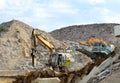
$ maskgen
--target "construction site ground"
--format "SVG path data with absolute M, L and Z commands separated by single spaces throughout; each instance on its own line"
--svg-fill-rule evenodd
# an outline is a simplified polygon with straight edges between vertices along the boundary
M 120 81 L 120 69 L 117 70 L 112 72 L 112 74 L 107 77 L 105 77 L 107 78 L 99 82 L 102 83 L 119 83 Z
M 32 44 L 31 38 L 31 34 L 33 27 L 16 20 L 15 20 L 1 24 L 3 25 L 9 30 L 6 32 L 1 32 L 0 35 L 0 83 L 36 83 L 34 80 L 37 78 L 52 78 L 57 77 L 57 79 L 59 78 L 61 82 L 59 83 L 87 83 L 87 81 L 91 78 L 95 77 L 96 83 L 120 83 L 120 75 L 119 71 L 120 71 L 119 65 L 112 67 L 112 72 L 108 72 L 112 73 L 107 76 L 106 74 L 104 79 L 102 79 L 98 80 L 97 75 L 100 75 L 105 71 L 109 70 L 108 66 L 110 66 L 112 62 L 117 61 L 116 56 L 119 56 L 120 44 L 119 39 L 114 36 L 114 29 L 113 27 L 119 24 L 100 24 L 102 25 L 96 24 L 90 25 L 72 26 L 53 31 L 53 32 L 48 33 L 41 30 L 37 30 L 38 33 L 43 34 L 41 35 L 50 42 L 58 49 L 63 49 L 65 48 L 70 49 L 69 52 L 72 56 L 70 57 L 72 62 L 70 67 L 67 67 L 69 71 L 70 72 L 67 71 L 57 72 L 51 69 L 52 68 L 46 69 L 49 67 L 46 67 L 46 63 L 48 60 L 50 52 L 49 51 L 43 44 L 38 44 L 38 46 L 37 50 L 39 51 L 37 54 L 37 60 L 36 67 L 32 67 L 31 52 L 31 42 Z M 80 52 L 76 51 L 72 48 L 76 48 L 80 47 L 79 42 L 79 41 L 84 40 L 86 40 L 92 36 L 93 35 L 97 36 L 96 37 L 105 39 L 109 43 L 113 43 L 117 47 L 118 47 L 115 55 L 111 57 L 109 57 L 104 60 L 105 59 L 98 60 L 98 62 L 94 63 L 93 64 L 93 60 L 88 57 L 84 54 Z M 88 83 L 94 83 L 93 80 Z M 73 50 L 71 54 L 71 49 Z M 102 63 L 104 64 L 102 66 L 101 62 Z M 112 65 L 114 65 L 113 62 Z
M 10 71 L 8 70 L 0 71 L 0 83 L 30 83 L 37 78 L 41 76 L 42 76 L 42 78 L 58 77 L 62 80 L 61 81 L 60 83 L 65 83 L 65 81 L 69 83 L 69 80 L 71 81 L 70 83 L 87 83 L 84 79 L 84 78 L 80 80 L 80 78 L 77 82 L 75 81 L 72 82 L 71 80 L 73 80 L 73 77 L 70 76 L 75 76 L 76 74 L 76 77 L 78 73 L 79 74 L 78 77 L 79 75 L 81 79 L 81 76 L 85 77 L 83 76 L 89 72 L 88 71 L 90 72 L 88 73 L 94 72 L 96 72 L 96 70 L 92 71 L 89 70 L 90 68 L 92 65 L 87 65 L 85 68 L 81 69 L 81 71 L 72 72 L 68 74 L 56 74 L 56 75 L 55 77 L 55 72 L 51 70 L 42 71 L 36 70 L 14 70 Z M 115 82 L 115 83 L 119 83 L 119 79 L 120 75 L 119 70 L 120 70 L 119 66 L 120 68 L 120 62 L 118 62 L 114 64 L 118 64 L 118 66 L 114 66 L 112 67 L 112 71 L 109 73 L 111 73 L 110 75 L 105 77 L 104 79 L 99 81 L 101 83 L 112 83 L 111 80 L 111 79 L 116 81 Z M 106 63 L 113 60 L 114 63 L 116 59 L 108 59 L 108 61 L 103 63 L 101 67 L 101 65 L 99 66 L 98 67 L 101 72 L 101 70 L 104 71 L 102 70 L 106 71 L 107 69 L 106 67 L 109 65 L 111 65 L 111 61 L 110 63 Z M 90 82 L 88 83 L 95 83 L 92 81 Z M 67 75 L 67 79 L 66 77 Z

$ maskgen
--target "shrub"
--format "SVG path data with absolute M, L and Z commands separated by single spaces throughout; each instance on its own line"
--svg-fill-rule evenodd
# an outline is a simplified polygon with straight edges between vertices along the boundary
M 20 31 L 18 27 L 16 27 L 16 32 L 19 33 L 20 33 Z
M 9 30 L 5 27 L 6 26 L 1 25 L 0 26 L 0 32 L 5 32 Z

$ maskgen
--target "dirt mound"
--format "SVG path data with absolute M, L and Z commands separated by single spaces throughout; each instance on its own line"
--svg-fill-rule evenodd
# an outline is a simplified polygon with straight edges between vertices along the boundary
M 114 38 L 115 40 L 114 35 L 114 29 L 113 27 L 117 25 L 120 25 L 118 24 L 92 24 L 88 25 L 76 25 L 63 28 L 53 31 L 50 33 L 53 37 L 59 40 L 63 40 L 78 41 L 76 42 L 86 40 L 90 38 L 92 36 L 96 36 L 97 38 L 101 38 L 108 41 L 109 42 L 114 42 Z
M 30 52 L 31 54 L 31 35 L 33 27 L 30 26 L 24 23 L 17 20 L 12 20 L 12 21 L 4 23 L 2 23 L 0 28 L 2 28 L 0 33 L 0 69 L 5 69 L 3 70 L 12 69 L 17 69 L 24 67 L 21 65 L 26 64 L 30 65 L 31 63 Z M 43 35 L 41 36 L 43 36 L 57 48 L 64 47 L 65 45 L 59 41 L 55 39 L 49 34 L 43 31 L 39 30 L 37 31 Z M 44 45 L 40 44 L 39 43 L 38 50 L 43 51 L 47 51 L 49 54 L 49 51 Z M 29 58 L 24 58 L 27 57 Z M 4 30 L 5 28 L 5 32 Z

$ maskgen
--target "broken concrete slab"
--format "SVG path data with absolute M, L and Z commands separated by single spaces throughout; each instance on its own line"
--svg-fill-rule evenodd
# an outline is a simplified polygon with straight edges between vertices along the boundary
M 5 77 L 0 77 L 0 83 L 13 83 L 15 80 L 15 78 Z
M 60 79 L 56 77 L 52 78 L 38 78 L 31 82 L 32 83 L 60 83 Z
M 21 76 L 25 76 L 29 73 L 31 72 L 28 70 L 10 70 L 12 71 L 6 70 L 1 70 L 0 73 L 0 77 L 10 77 Z
M 78 83 L 87 83 L 87 82 L 90 78 L 95 76 L 95 74 L 99 72 L 98 68 L 96 67 L 94 67 L 90 73 L 89 74 L 89 75 L 84 76 L 83 79 L 78 81 Z
M 105 68 L 109 66 L 115 61 L 118 59 L 118 56 L 114 56 L 116 57 L 110 57 L 101 63 L 98 67 L 96 66 L 94 67 L 88 75 L 84 76 L 82 80 L 78 80 L 80 81 L 77 83 L 87 83 L 88 82 L 90 78 L 96 77 L 97 75 L 98 74 L 104 70 L 105 70 Z
M 116 37 L 120 37 L 120 25 L 116 25 L 118 26 L 114 26 L 114 32 Z

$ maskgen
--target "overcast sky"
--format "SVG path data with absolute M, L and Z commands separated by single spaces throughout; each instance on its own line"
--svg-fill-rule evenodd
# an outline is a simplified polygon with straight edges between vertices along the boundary
M 73 25 L 87 24 L 96 23 L 120 23 L 120 0 L 0 0 L 0 23 L 9 21 L 13 19 L 19 20 L 24 22 L 34 27 L 48 32 L 53 30 L 58 29 L 62 27 Z

